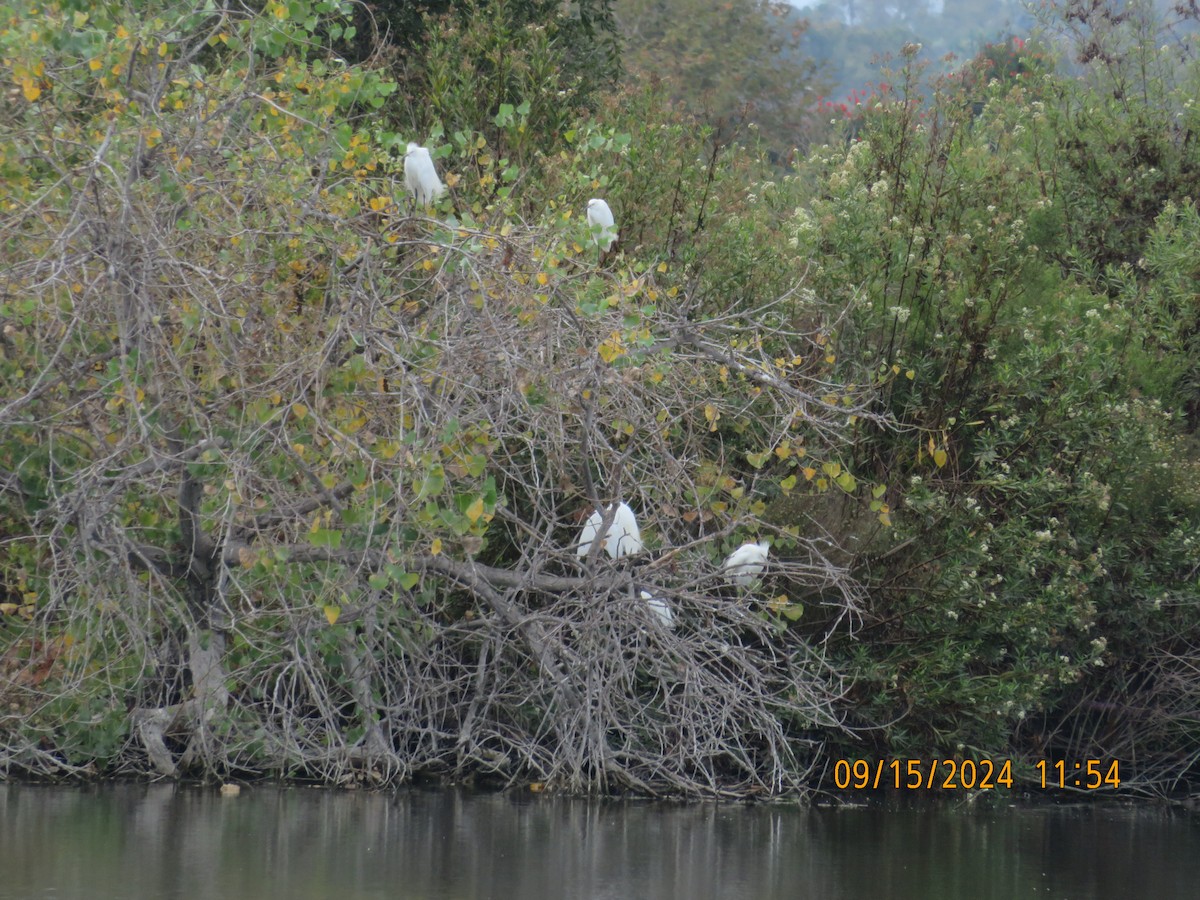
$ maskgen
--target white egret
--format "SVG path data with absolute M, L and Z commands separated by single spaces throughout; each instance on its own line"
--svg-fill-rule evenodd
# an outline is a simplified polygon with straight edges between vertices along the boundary
M 618 237 L 618 233 L 613 214 L 607 203 L 602 199 L 594 198 L 587 201 L 586 216 L 587 223 L 593 234 L 593 239 L 603 252 L 608 252 Z
M 425 147 L 409 142 L 404 159 L 404 168 L 405 184 L 408 191 L 421 206 L 428 206 L 439 198 L 445 188 L 438 176 L 431 155 Z
M 641 552 L 643 546 L 636 517 L 631 508 L 623 501 L 618 503 L 610 525 L 604 537 L 603 549 L 614 559 L 621 556 Z M 581 532 L 577 555 L 581 557 L 587 556 L 603 522 L 604 516 L 600 510 L 596 510 L 585 524 Z
M 666 629 L 674 629 L 674 616 L 670 607 L 663 598 L 655 597 L 650 593 L 644 590 L 639 590 L 640 596 L 646 603 L 649 608 L 659 620 Z
M 748 542 L 740 546 L 727 557 L 722 566 L 723 570 L 734 584 L 745 587 L 751 585 L 764 570 L 768 557 L 770 545 L 766 540 L 758 542 Z

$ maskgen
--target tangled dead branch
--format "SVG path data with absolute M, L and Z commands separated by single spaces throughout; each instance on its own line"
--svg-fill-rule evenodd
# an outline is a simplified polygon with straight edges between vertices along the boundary
M 45 774 L 74 773 L 88 756 L 112 771 L 215 777 L 258 773 L 384 784 L 421 774 L 537 781 L 559 790 L 745 796 L 802 792 L 819 760 L 823 733 L 837 728 L 845 685 L 821 654 L 821 630 L 796 623 L 803 607 L 827 603 L 826 630 L 859 619 L 864 598 L 817 528 L 768 517 L 763 499 L 794 488 L 797 459 L 833 457 L 855 423 L 883 423 L 869 390 L 834 383 L 819 361 L 829 324 L 838 313 L 788 295 L 712 319 L 693 318 L 714 299 L 676 295 L 653 271 L 613 264 L 600 271 L 572 250 L 570 226 L 523 223 L 515 214 L 467 224 L 398 213 L 394 176 L 343 178 L 289 132 L 314 123 L 289 111 L 280 131 L 251 125 L 263 95 L 247 90 L 221 108 L 221 128 L 164 112 L 153 149 L 139 135 L 133 154 L 112 134 L 87 159 L 61 162 L 78 189 L 44 197 L 2 226 L 16 253 L 5 287 L 33 298 L 28 315 L 4 323 L 4 352 L 20 362 L 23 384 L 5 394 L 0 423 L 25 449 L 0 469 L 0 515 L 19 526 L 38 600 L 19 633 L 7 634 L 0 674 L 0 766 Z M 580 521 L 620 497 L 637 511 L 647 549 L 614 565 L 603 553 L 575 556 Z M 773 560 L 761 585 L 739 592 L 723 581 L 718 562 L 749 535 L 774 538 Z M 670 607 L 675 627 L 667 628 L 640 597 L 645 589 Z M 161 96 L 172 71 L 167 66 L 147 96 Z M 307 184 L 302 203 L 280 186 Z

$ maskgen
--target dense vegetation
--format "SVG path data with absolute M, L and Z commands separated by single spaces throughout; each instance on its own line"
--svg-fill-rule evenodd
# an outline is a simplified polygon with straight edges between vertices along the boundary
M 671 83 L 615 83 L 607 3 L 572 19 L 555 6 L 475 0 L 420 19 L 424 40 L 363 39 L 357 28 L 416 13 L 316 0 L 237 5 L 155 0 L 137 6 L 57 0 L 35 8 L 0 4 L 0 272 L 0 769 L 24 776 L 290 777 L 375 785 L 426 777 L 543 785 L 549 789 L 747 797 L 807 792 L 843 757 L 1014 758 L 1019 782 L 1039 759 L 1121 759 L 1122 791 L 1168 794 L 1196 781 L 1200 698 L 1200 295 L 1196 62 L 1186 40 L 1164 49 L 1149 13 L 1064 3 L 1040 40 L 994 45 L 953 75 L 927 80 L 910 45 L 878 89 L 785 171 L 771 167 L 749 131 L 713 126 L 677 105 Z M 617 560 L 574 552 L 582 521 L 618 497 L 638 511 L 646 551 Z M 428 210 L 406 197 L 401 158 L 409 140 L 428 145 L 450 190 Z M 741 542 L 770 538 L 771 566 L 749 589 L 730 584 L 719 564 Z M 622 237 L 614 253 L 599 254 L 582 212 L 593 195 L 612 205 Z M 667 629 L 639 596 L 663 597 L 676 621 Z

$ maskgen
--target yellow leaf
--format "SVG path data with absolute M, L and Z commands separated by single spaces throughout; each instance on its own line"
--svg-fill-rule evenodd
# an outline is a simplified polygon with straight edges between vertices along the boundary
M 7 603 L 0 603 L 0 614 L 9 615 L 16 614 L 19 608 L 17 603 L 5 602 Z
M 292 405 L 291 410 L 293 416 L 298 420 L 302 420 L 307 417 L 309 410 L 304 404 L 298 403 Z
M 98 58 L 94 58 L 89 61 L 89 69 L 92 71 L 96 71 L 103 67 L 103 62 Z
M 539 272 L 536 277 L 537 283 L 541 286 L 547 286 L 549 278 L 545 272 Z
M 118 39 L 123 40 L 129 38 L 129 33 L 127 29 L 122 25 L 117 27 L 115 34 Z
M 878 518 L 881 524 L 889 528 L 892 525 L 888 511 L 884 511 L 879 514 Z
M 32 78 L 27 76 L 21 79 L 22 90 L 26 100 L 29 102 L 34 102 L 40 97 L 41 89 L 37 82 Z
M 792 451 L 790 447 L 785 445 L 781 445 L 775 449 L 775 455 L 781 460 L 786 460 L 791 455 Z
M 473 526 L 484 513 L 484 501 L 482 497 L 478 497 L 466 510 L 466 516 Z
M 443 548 L 443 544 L 441 538 L 435 538 L 431 544 L 430 551 L 432 555 L 436 556 L 441 554 Z
M 661 262 L 656 269 L 660 273 L 664 273 L 668 271 L 668 266 L 666 262 Z
M 912 380 L 915 378 L 915 371 L 910 369 L 906 371 L 905 375 L 907 379 Z
M 340 615 L 340 606 L 330 604 L 329 605 L 325 605 L 323 609 L 325 617 L 330 625 L 335 625 Z
M 711 404 L 707 404 L 704 409 L 705 418 L 709 423 L 709 431 L 716 431 L 716 423 L 720 417 L 720 413 L 715 406 Z
M 841 467 L 839 463 L 835 462 L 828 462 L 822 464 L 821 468 L 824 473 L 832 478 L 837 478 L 841 473 Z
M 378 197 L 371 198 L 369 202 L 370 208 L 374 211 L 379 211 L 388 206 L 391 202 L 391 198 L 384 196 L 376 196 Z
M 816 474 L 816 469 L 811 467 L 804 467 L 802 470 L 803 475 L 805 476 L 806 480 L 811 481 Z
M 932 452 L 933 460 L 938 468 L 944 467 L 947 461 L 947 453 L 943 448 L 939 448 Z
M 623 354 L 623 349 L 619 337 L 613 336 L 601 343 L 598 348 L 598 352 L 605 363 L 610 363 Z

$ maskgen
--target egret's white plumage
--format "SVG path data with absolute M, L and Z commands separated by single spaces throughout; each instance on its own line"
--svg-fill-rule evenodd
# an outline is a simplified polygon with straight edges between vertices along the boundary
M 593 233 L 593 240 L 605 252 L 609 251 L 618 237 L 618 233 L 612 211 L 604 199 L 594 198 L 587 201 L 586 218 L 589 227 Z
M 644 590 L 639 591 L 641 599 L 645 601 L 650 610 L 654 613 L 664 627 L 670 629 L 674 629 L 674 616 L 670 607 L 664 599 L 655 596 Z
M 748 542 L 740 546 L 727 557 L 723 564 L 723 570 L 728 576 L 732 582 L 740 586 L 749 586 L 764 570 L 768 558 L 770 544 L 766 541 Z
M 404 168 L 405 184 L 408 191 L 423 207 L 435 202 L 445 189 L 437 174 L 431 155 L 425 147 L 409 142 L 404 159 Z
M 603 549 L 614 559 L 621 556 L 640 552 L 643 546 L 636 517 L 631 508 L 625 502 L 619 502 L 615 511 L 612 522 L 604 536 Z M 603 513 L 597 509 L 585 524 L 581 532 L 577 555 L 581 557 L 587 556 L 603 522 Z

